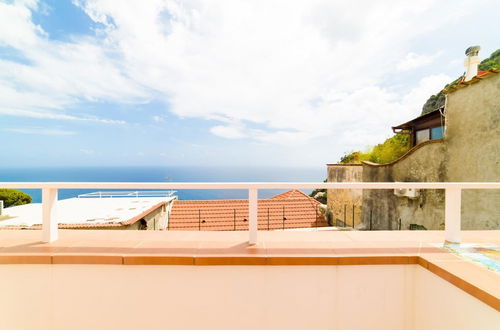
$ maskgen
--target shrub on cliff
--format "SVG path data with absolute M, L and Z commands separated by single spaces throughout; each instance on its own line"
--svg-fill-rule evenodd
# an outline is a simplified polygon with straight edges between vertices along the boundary
M 12 189 L 0 189 L 0 200 L 4 200 L 4 207 L 7 207 L 20 205 L 27 204 L 31 203 L 32 199 L 31 196 L 21 191 Z

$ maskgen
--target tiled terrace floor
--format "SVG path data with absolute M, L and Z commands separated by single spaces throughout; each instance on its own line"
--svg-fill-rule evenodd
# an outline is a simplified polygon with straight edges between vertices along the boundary
M 444 231 L 381 231 L 363 232 L 359 231 L 275 232 L 259 232 L 259 243 L 253 247 L 248 245 L 248 232 L 212 232 L 140 231 L 106 231 L 60 230 L 60 239 L 52 243 L 41 243 L 41 231 L 21 231 L 1 230 L 0 235 L 0 264 L 90 264 L 145 265 L 353 265 L 388 264 L 418 264 L 491 306 L 500 311 L 500 274 L 487 269 L 438 247 L 444 240 Z M 474 243 L 489 246 L 500 246 L 500 231 L 462 231 L 463 243 Z

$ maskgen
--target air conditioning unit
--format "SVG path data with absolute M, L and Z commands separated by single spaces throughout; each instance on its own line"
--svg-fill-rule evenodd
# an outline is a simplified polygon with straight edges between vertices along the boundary
M 394 194 L 399 197 L 406 197 L 410 199 L 414 199 L 418 198 L 419 194 L 419 190 L 418 189 L 410 188 L 397 188 L 399 189 L 394 189 Z

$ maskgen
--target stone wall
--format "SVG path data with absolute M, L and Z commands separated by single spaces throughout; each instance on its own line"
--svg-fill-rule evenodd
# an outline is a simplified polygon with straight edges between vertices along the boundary
M 364 229 L 370 229 L 370 223 L 373 230 L 388 230 L 409 229 L 411 223 L 423 226 L 428 229 L 441 229 L 444 225 L 444 190 L 418 190 L 419 196 L 413 200 L 406 197 L 399 197 L 394 194 L 394 190 L 363 190 L 363 207 L 362 220 Z M 433 140 L 421 144 L 411 150 L 404 156 L 395 162 L 383 165 L 366 162 L 363 165 L 363 182 L 438 182 L 445 181 L 444 156 L 444 144 L 442 140 Z
M 333 225 L 345 226 L 352 226 L 354 217 L 354 226 L 358 226 L 361 222 L 362 202 L 363 191 L 359 189 L 329 189 L 327 192 L 327 202 L 328 208 L 333 217 Z M 364 168 L 359 164 L 329 164 L 327 182 L 361 182 L 363 178 L 362 173 Z

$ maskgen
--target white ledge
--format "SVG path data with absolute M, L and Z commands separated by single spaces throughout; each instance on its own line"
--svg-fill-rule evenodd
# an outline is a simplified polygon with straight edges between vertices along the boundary
M 39 189 L 47 188 L 64 189 L 93 189 L 97 188 L 108 189 L 246 189 L 313 189 L 317 188 L 330 189 L 391 189 L 404 188 L 427 189 L 445 189 L 449 188 L 462 189 L 500 189 L 500 182 L 329 182 L 325 183 L 315 182 L 170 182 L 166 183 L 160 182 L 0 182 L 0 188 Z

